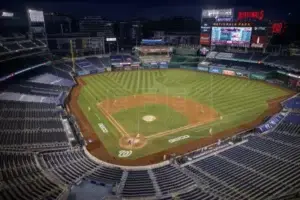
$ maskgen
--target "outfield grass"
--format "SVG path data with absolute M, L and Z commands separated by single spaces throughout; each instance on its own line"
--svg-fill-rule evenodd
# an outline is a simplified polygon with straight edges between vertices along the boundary
M 177 112 L 168 106 L 167 105 L 149 104 L 144 105 L 146 106 L 124 109 L 117 113 L 112 116 L 130 133 L 136 133 L 134 134 L 140 133 L 146 136 L 160 132 L 181 127 L 187 125 L 188 121 L 186 117 L 180 113 Z M 155 121 L 149 122 L 143 121 L 143 117 L 148 115 L 152 115 L 156 117 Z
M 192 71 L 176 70 L 143 70 L 139 71 L 131 71 L 106 73 L 92 76 L 82 77 L 86 84 L 83 88 L 78 99 L 79 105 L 95 130 L 98 135 L 112 155 L 118 155 L 119 148 L 118 144 L 119 138 L 119 133 L 110 123 L 97 108 L 96 104 L 99 101 L 138 94 L 158 94 L 185 97 L 213 107 L 219 113 L 223 116 L 223 120 L 219 120 L 202 126 L 161 138 L 155 139 L 142 149 L 134 151 L 130 158 L 133 159 L 150 154 L 196 139 L 209 136 L 209 128 L 214 133 L 238 126 L 243 123 L 251 121 L 264 112 L 267 108 L 267 100 L 282 96 L 287 95 L 287 91 L 256 81 L 249 80 Z M 125 116 L 127 119 L 140 120 L 134 118 L 134 109 L 115 114 L 114 117 L 121 121 Z M 167 140 L 183 134 L 190 134 L 190 138 L 179 142 L 170 144 Z M 107 134 L 103 134 L 97 123 L 103 123 L 110 132 Z M 145 134 L 151 134 L 150 128 L 145 126 Z M 128 127 L 135 133 L 138 127 Z M 174 120 L 179 120 L 179 116 L 174 115 Z M 156 124 L 155 129 L 160 127 L 160 124 Z M 87 110 L 90 106 L 90 111 Z M 185 124 L 183 119 L 182 124 Z

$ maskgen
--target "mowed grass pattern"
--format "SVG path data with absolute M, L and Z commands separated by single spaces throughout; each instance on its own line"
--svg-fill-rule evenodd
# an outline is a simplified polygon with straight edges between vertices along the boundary
M 102 114 L 97 108 L 96 104 L 101 101 L 107 99 L 111 99 L 138 94 L 155 94 L 187 97 L 200 103 L 209 105 L 222 115 L 223 119 L 202 126 L 151 141 L 142 149 L 135 151 L 130 158 L 132 159 L 154 153 L 170 147 L 185 143 L 191 140 L 209 136 L 209 128 L 214 133 L 238 126 L 243 123 L 251 121 L 264 112 L 267 108 L 267 101 L 281 96 L 288 95 L 287 91 L 267 85 L 261 82 L 250 80 L 185 70 L 174 69 L 170 70 L 145 70 L 133 71 L 113 72 L 84 77 L 83 78 L 86 84 L 81 91 L 78 101 L 81 108 L 96 132 L 107 148 L 113 155 L 118 155 L 119 147 L 118 143 L 119 139 L 119 133 Z M 184 134 L 190 134 L 190 139 L 171 144 L 167 140 Z M 103 123 L 110 132 L 104 135 L 98 125 L 99 123 Z M 90 106 L 90 111 L 87 110 Z

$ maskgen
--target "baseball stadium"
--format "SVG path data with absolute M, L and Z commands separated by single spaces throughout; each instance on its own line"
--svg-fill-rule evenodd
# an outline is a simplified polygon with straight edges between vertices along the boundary
M 61 38 L 54 40 L 45 37 L 46 33 L 43 10 L 28 9 L 27 13 L 30 21 L 23 30 L 31 30 L 31 35 L 6 25 L 18 19 L 7 19 L 8 11 L 0 19 L 9 23 L 0 23 L 0 84 L 0 199 L 7 200 L 124 200 L 156 200 L 276 200 L 300 198 L 300 68 L 300 56 L 282 54 L 269 51 L 270 34 L 277 34 L 279 24 L 263 23 L 264 11 L 250 12 L 238 11 L 236 17 L 233 9 L 212 9 L 202 11 L 201 31 L 197 45 L 175 44 L 168 37 L 143 39 L 131 48 L 129 52 L 120 51 L 97 54 L 98 46 L 77 50 L 80 38 Z M 93 39 L 98 44 L 111 46 L 118 39 L 97 37 Z M 61 57 L 52 47 L 59 44 L 67 49 L 67 55 Z M 85 55 L 86 51 L 94 54 Z
M 207 142 L 213 143 L 217 140 L 255 127 L 260 124 L 265 117 L 276 113 L 281 110 L 280 102 L 293 95 L 291 91 L 256 81 L 210 74 L 203 72 L 196 72 L 183 69 L 170 69 L 166 70 L 141 70 L 121 72 L 119 71 L 81 77 L 77 79 L 78 84 L 71 93 L 70 109 L 78 119 L 81 130 L 86 130 L 83 135 L 89 142 L 87 147 L 96 157 L 98 151 L 102 152 L 100 141 L 113 157 L 118 157 L 120 151 L 127 150 L 133 153 L 126 158 L 135 160 L 162 151 L 166 154 L 181 153 L 195 149 L 202 143 L 207 144 Z M 95 148 L 96 144 L 101 149 Z M 173 153 L 171 148 L 175 149 Z

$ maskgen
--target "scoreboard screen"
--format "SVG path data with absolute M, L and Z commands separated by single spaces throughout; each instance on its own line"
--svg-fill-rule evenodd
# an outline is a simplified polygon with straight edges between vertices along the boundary
M 252 27 L 212 27 L 211 42 L 212 45 L 227 45 L 232 46 L 249 47 L 250 45 L 251 39 Z

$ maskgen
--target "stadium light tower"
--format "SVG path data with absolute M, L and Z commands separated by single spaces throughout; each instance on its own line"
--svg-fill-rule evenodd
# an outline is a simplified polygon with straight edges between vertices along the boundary
M 33 38 L 39 40 L 45 44 L 46 45 L 48 45 L 46 30 L 44 16 L 44 12 L 41 10 L 37 10 L 30 8 L 27 9 L 27 10 L 29 29 L 29 33 L 32 40 Z

